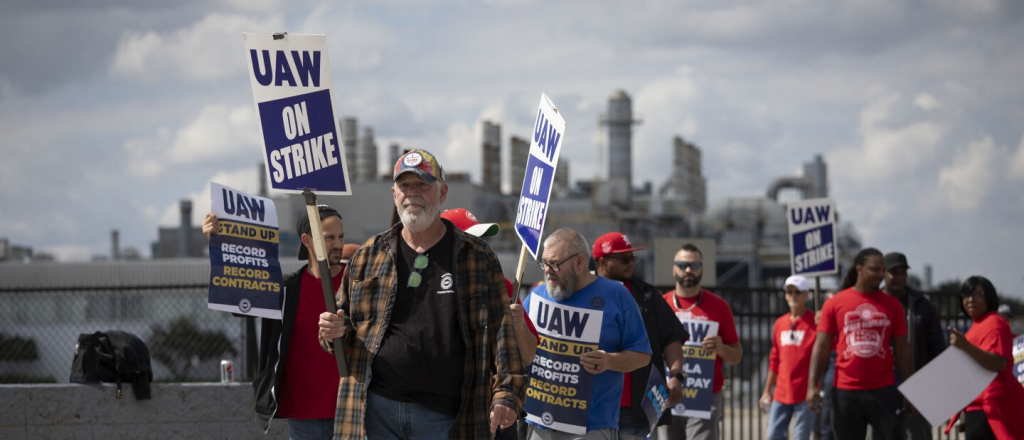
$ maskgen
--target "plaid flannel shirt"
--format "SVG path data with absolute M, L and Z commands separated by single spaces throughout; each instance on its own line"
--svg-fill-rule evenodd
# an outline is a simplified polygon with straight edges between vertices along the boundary
M 518 347 L 502 271 L 497 257 L 484 241 L 464 233 L 443 220 L 455 232 L 453 272 L 456 276 L 456 291 L 459 298 L 459 323 L 466 348 L 462 402 L 450 435 L 450 439 L 477 439 L 492 438 L 489 427 L 489 414 L 493 404 L 502 403 L 518 413 L 523 409 L 525 386 L 525 369 Z M 371 238 L 352 256 L 336 296 L 339 309 L 345 310 L 351 322 L 345 341 L 349 376 L 341 378 L 334 426 L 334 439 L 365 440 L 364 420 L 367 391 L 372 363 L 387 330 L 398 288 L 396 265 L 401 228 L 401 223 Z M 330 350 L 325 341 L 320 340 L 324 348 Z

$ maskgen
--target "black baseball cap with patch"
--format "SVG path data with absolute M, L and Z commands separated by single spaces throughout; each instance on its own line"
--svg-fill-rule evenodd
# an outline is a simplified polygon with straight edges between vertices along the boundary
M 307 212 L 303 212 L 297 223 L 297 232 L 299 236 L 311 233 L 311 226 Z M 330 217 L 335 216 L 342 220 L 341 214 L 336 210 L 324 204 L 317 205 L 321 222 Z M 309 260 L 309 254 L 306 247 L 302 244 L 300 239 L 300 243 L 298 255 L 298 260 Z
M 902 266 L 908 269 L 911 267 L 908 265 L 906 256 L 902 253 L 898 252 L 893 252 L 884 255 L 884 260 L 886 267 L 886 271 L 890 270 L 894 268 Z

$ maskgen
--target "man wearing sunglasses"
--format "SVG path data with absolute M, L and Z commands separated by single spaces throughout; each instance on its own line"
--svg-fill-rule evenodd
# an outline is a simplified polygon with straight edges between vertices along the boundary
M 644 250 L 646 247 L 634 247 L 626 235 L 618 232 L 608 232 L 594 241 L 593 253 L 598 275 L 622 283 L 629 290 L 638 306 L 653 351 L 650 363 L 635 371 L 625 373 L 622 396 L 620 404 L 619 438 L 623 440 L 644 438 L 652 434 L 647 417 L 641 406 L 651 369 L 656 367 L 663 376 L 667 364 L 669 372 L 666 380 L 669 393 L 668 405 L 674 405 L 682 397 L 683 379 L 682 370 L 683 366 L 682 341 L 688 339 L 688 334 L 655 287 L 638 278 L 634 273 L 635 261 L 634 251 Z M 670 422 L 670 415 L 663 417 L 665 423 Z
M 769 371 L 760 405 L 761 410 L 769 413 L 768 440 L 786 440 L 791 419 L 794 420 L 793 434 L 792 438 L 798 440 L 808 440 L 815 423 L 817 414 L 810 410 L 806 402 L 806 397 L 811 355 L 816 334 L 815 312 L 807 309 L 806 304 L 809 296 L 807 279 L 799 275 L 792 275 L 785 280 L 784 289 L 785 299 L 791 311 L 776 320 L 773 327 L 772 346 L 769 359 Z
M 307 264 L 284 278 L 284 302 L 282 306 L 282 320 L 261 318 L 261 331 L 258 368 L 253 384 L 257 418 L 264 430 L 269 430 L 272 418 L 287 418 L 290 439 L 328 439 L 332 437 L 337 391 L 338 366 L 334 357 L 320 349 L 317 340 L 319 314 L 326 312 L 318 264 Z M 340 213 L 327 205 L 319 205 L 318 209 L 334 289 L 340 287 L 345 265 L 343 261 L 344 227 Z M 314 253 L 309 216 L 304 211 L 296 224 L 301 243 L 298 254 L 298 260 L 309 260 Z M 202 226 L 205 236 L 221 232 L 218 219 L 213 213 L 208 213 Z
M 325 350 L 345 349 L 350 376 L 341 377 L 335 421 L 335 438 L 403 439 L 407 438 L 448 439 L 490 438 L 498 427 L 506 428 L 513 424 L 523 406 L 525 375 L 501 268 L 496 255 L 483 240 L 465 233 L 439 216 L 448 191 L 443 170 L 433 154 L 417 148 L 400 157 L 394 167 L 392 193 L 400 223 L 366 241 L 352 257 L 337 296 L 338 314 L 320 314 L 320 340 Z M 334 338 L 342 338 L 344 347 L 330 346 Z
M 583 372 L 593 375 L 592 392 L 587 407 L 589 409 L 585 435 L 580 436 L 550 429 L 546 426 L 529 421 L 528 440 L 609 439 L 617 438 L 620 405 L 624 381 L 624 374 L 650 364 L 651 349 L 637 304 L 621 284 L 590 273 L 587 268 L 590 257 L 590 249 L 585 239 L 576 231 L 564 228 L 555 231 L 545 241 L 539 264 L 544 273 L 545 284 L 534 289 L 524 302 L 524 307 L 529 312 L 532 306 L 540 308 L 539 313 L 544 310 L 541 299 L 568 307 L 601 311 L 600 331 L 598 349 L 584 352 L 579 356 Z M 561 325 L 551 324 L 547 331 L 557 333 L 556 327 L 565 331 Z M 538 325 L 543 327 L 543 323 L 538 320 Z
M 725 301 L 716 295 L 701 288 L 703 269 L 702 253 L 694 244 L 686 243 L 674 256 L 673 275 L 676 281 L 676 288 L 663 296 L 678 318 L 694 321 L 712 321 L 718 323 L 718 334 L 704 337 L 700 343 L 702 348 L 715 354 L 712 400 L 710 419 L 691 417 L 673 416 L 672 423 L 667 430 L 663 429 L 671 439 L 683 438 L 687 439 L 714 440 L 720 438 L 719 427 L 722 415 L 723 400 L 721 392 L 724 385 L 723 364 L 738 364 L 742 358 L 743 350 L 740 343 L 731 309 Z

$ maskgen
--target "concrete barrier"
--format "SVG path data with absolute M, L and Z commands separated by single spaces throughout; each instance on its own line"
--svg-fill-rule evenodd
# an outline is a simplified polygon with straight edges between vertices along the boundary
M 266 435 L 254 421 L 252 388 L 249 383 L 175 383 L 152 385 L 152 400 L 135 400 L 130 384 L 124 384 L 124 397 L 116 399 L 116 384 L 87 385 L 73 384 L 18 385 L 0 385 L 0 439 L 276 439 L 287 439 L 287 420 L 275 419 Z

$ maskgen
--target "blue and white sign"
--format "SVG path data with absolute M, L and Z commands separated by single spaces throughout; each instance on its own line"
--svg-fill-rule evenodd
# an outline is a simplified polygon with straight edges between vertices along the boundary
M 540 339 L 535 358 L 529 369 L 525 408 L 528 421 L 552 429 L 574 434 L 586 434 L 594 382 L 594 375 L 582 370 L 579 356 L 589 351 L 598 350 L 603 319 L 603 311 L 566 306 L 531 294 L 528 304 L 529 318 L 536 324 Z
M 253 196 L 211 181 L 211 212 L 218 217 L 221 232 L 210 236 L 209 251 L 211 267 L 208 309 L 281 320 L 283 294 L 283 278 L 278 256 L 279 232 L 275 206 L 271 199 Z
M 836 246 L 836 218 L 835 205 L 831 199 L 811 199 L 792 202 L 787 205 L 787 215 L 790 243 L 792 275 L 817 276 L 838 273 L 838 250 Z
M 715 367 L 717 355 L 710 351 L 702 348 L 703 340 L 709 336 L 714 336 L 718 334 L 719 322 L 702 319 L 694 319 L 684 311 L 680 311 L 675 314 L 691 336 L 683 346 L 683 354 L 684 358 L 683 373 L 685 380 L 683 384 L 683 395 L 680 401 L 672 407 L 672 414 L 676 416 L 693 417 L 707 420 L 711 418 L 714 378 L 716 371 Z
M 553 181 L 564 136 L 565 123 L 554 105 L 546 95 L 542 94 L 536 120 L 515 222 L 515 231 L 536 260 L 538 253 Z
M 347 195 L 351 193 L 344 148 L 334 106 L 333 88 L 325 35 L 286 34 L 276 39 L 273 34 L 256 34 L 244 33 L 247 64 L 264 145 L 264 158 L 270 189 L 300 194 L 305 187 L 321 194 Z

